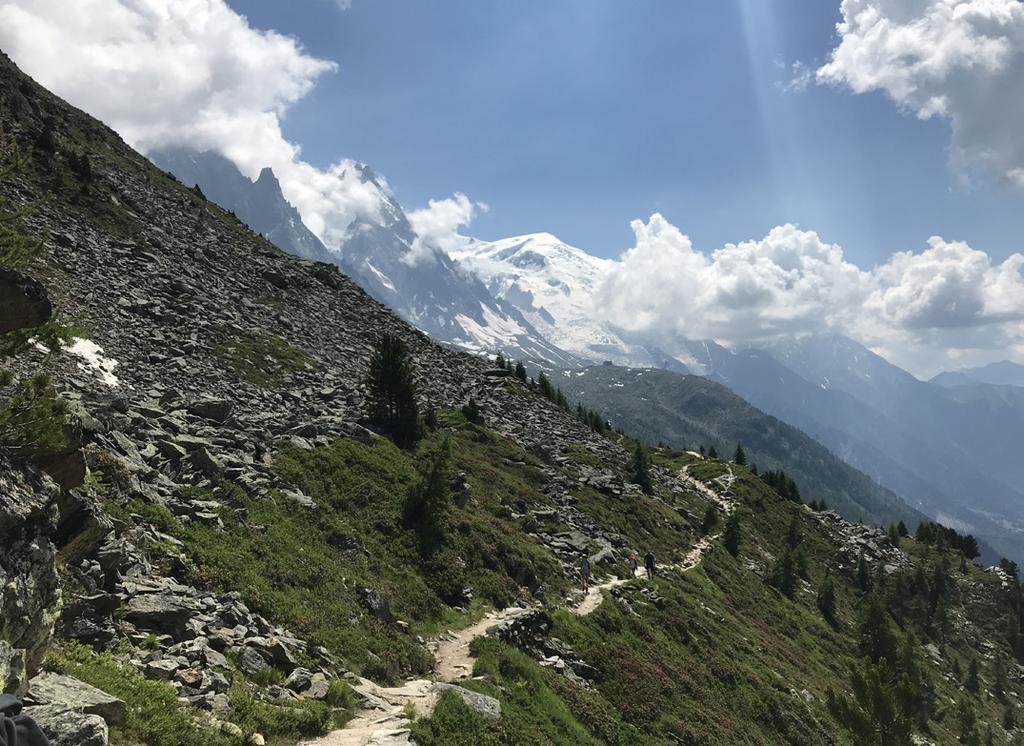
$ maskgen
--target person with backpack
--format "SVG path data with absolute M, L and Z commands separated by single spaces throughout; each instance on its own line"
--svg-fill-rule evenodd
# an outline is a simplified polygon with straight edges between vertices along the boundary
M 656 560 L 653 551 L 649 550 L 646 554 L 644 559 L 648 578 L 649 580 L 653 580 L 656 573 Z
M 582 582 L 582 586 L 584 593 L 588 593 L 591 573 L 591 566 L 589 558 L 584 554 L 580 563 L 580 571 Z
M 39 726 L 29 717 L 22 713 L 22 703 L 13 696 L 5 694 L 0 694 L 0 746 L 49 746 L 50 742 Z

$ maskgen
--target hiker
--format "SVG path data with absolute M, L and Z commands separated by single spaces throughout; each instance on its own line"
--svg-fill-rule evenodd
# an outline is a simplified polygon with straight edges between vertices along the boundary
M 631 551 L 628 557 L 628 562 L 631 572 L 632 577 L 636 577 L 638 567 L 638 563 L 637 556 L 635 551 Z
M 580 570 L 582 581 L 582 585 L 584 593 L 589 592 L 589 584 L 591 572 L 591 567 L 589 558 L 584 555 L 580 564 Z
M 11 695 L 0 694 L 0 746 L 49 746 L 49 741 L 37 724 L 29 717 L 22 714 L 22 703 Z
M 646 554 L 644 559 L 648 578 L 649 580 L 653 580 L 656 571 L 655 558 L 653 551 L 649 550 Z

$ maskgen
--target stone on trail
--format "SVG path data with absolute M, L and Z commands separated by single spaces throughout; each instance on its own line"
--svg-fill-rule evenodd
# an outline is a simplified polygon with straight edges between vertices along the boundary
M 434 690 L 442 694 L 447 691 L 457 694 L 466 705 L 488 720 L 495 721 L 499 720 L 501 716 L 501 706 L 498 700 L 490 696 L 475 692 L 457 685 L 438 682 L 433 685 Z

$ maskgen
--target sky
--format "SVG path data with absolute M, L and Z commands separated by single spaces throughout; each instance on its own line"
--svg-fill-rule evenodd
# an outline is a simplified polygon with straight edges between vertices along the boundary
M 419 245 L 450 246 L 460 233 L 488 240 L 543 230 L 599 256 L 617 259 L 596 299 L 595 312 L 636 331 L 713 337 L 732 346 L 762 342 L 780 335 L 827 330 L 848 334 L 918 375 L 1006 358 L 1024 360 L 1024 31 L 1024 2 L 1013 0 L 723 0 L 713 2 L 582 0 L 150 0 L 0 0 L 0 48 L 47 87 L 110 124 L 141 151 L 172 144 L 220 151 L 251 178 L 269 164 L 310 228 L 332 249 L 341 250 L 353 220 L 380 217 L 380 190 L 360 178 L 353 162 L 367 163 L 409 212 Z
M 416 208 L 439 196 L 460 192 L 491 207 L 474 221 L 473 234 L 488 240 L 544 230 L 599 256 L 614 258 L 633 244 L 629 221 L 658 211 L 706 249 L 767 233 L 775 225 L 790 223 L 814 229 L 865 267 L 882 261 L 895 250 L 922 247 L 932 234 L 983 246 L 997 259 L 1024 248 L 1021 194 L 985 180 L 966 188 L 949 165 L 949 126 L 943 121 L 921 122 L 877 93 L 858 97 L 828 84 L 793 91 L 794 63 L 823 64 L 835 43 L 839 2 L 800 0 L 690 2 L 587 0 L 511 3 L 475 0 L 354 0 L 343 13 L 332 0 L 229 0 L 254 26 L 295 35 L 314 56 L 337 62 L 337 72 L 323 77 L 282 122 L 286 138 L 302 144 L 304 158 L 324 168 L 342 155 L 362 161 L 386 176 L 401 203 Z

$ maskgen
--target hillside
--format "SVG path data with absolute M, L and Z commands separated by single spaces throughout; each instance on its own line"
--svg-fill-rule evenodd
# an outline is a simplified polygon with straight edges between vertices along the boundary
M 1 208 L 28 206 L 23 230 L 40 245 L 40 256 L 18 272 L 0 274 L 15 310 L 0 331 L 34 329 L 50 314 L 46 296 L 80 342 L 52 357 L 35 348 L 3 364 L 17 374 L 46 370 L 72 418 L 62 440 L 26 457 L 0 448 L 0 681 L 25 700 L 58 746 L 282 744 L 324 735 L 323 744 L 867 744 L 857 727 L 880 728 L 874 744 L 909 744 L 911 731 L 934 744 L 1016 738 L 1024 619 L 1016 577 L 968 564 L 953 537 L 932 527 L 915 539 L 885 534 L 783 498 L 744 467 L 659 448 L 647 469 L 632 440 L 601 436 L 490 361 L 436 344 L 376 302 L 334 267 L 287 255 L 126 146 L 112 131 L 47 93 L 0 56 L 0 130 L 31 155 L 0 183 Z M 408 348 L 425 429 L 416 446 L 400 449 L 369 419 L 369 362 L 386 332 Z M 631 551 L 656 554 L 661 574 L 649 583 L 629 579 L 625 560 Z M 584 556 L 605 588 L 585 595 L 577 589 Z M 880 712 L 853 698 L 863 674 Z M 416 698 L 425 681 L 433 696 Z
M 563 385 L 569 396 L 587 402 L 604 413 L 613 424 L 649 442 L 661 442 L 673 448 L 713 448 L 724 456 L 732 456 L 737 444 L 742 444 L 750 462 L 765 471 L 783 469 L 799 484 L 804 500 L 823 500 L 849 519 L 877 525 L 902 521 L 915 526 L 924 516 L 908 507 L 895 495 L 848 465 L 798 429 L 760 411 L 718 383 L 699 376 L 686 376 L 669 371 L 625 368 L 602 365 L 571 373 Z

